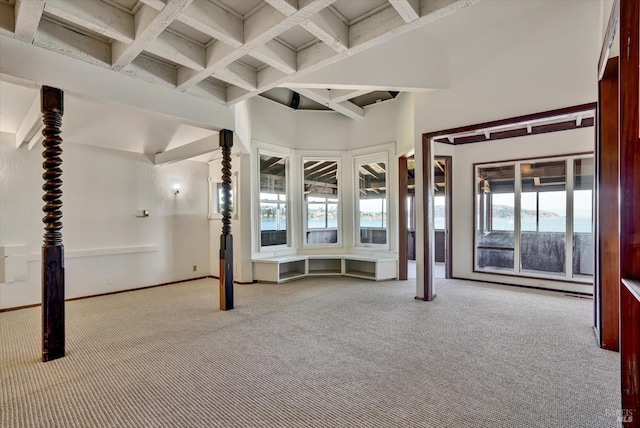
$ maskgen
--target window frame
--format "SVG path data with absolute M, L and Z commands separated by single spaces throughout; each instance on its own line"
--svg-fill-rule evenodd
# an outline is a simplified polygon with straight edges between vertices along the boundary
M 209 212 L 208 217 L 211 220 L 222 219 L 222 214 L 219 210 L 222 202 L 218 196 L 218 190 L 221 188 L 222 182 L 221 178 L 217 178 L 209 177 L 209 201 L 208 208 Z M 238 219 L 238 201 L 239 199 L 237 183 L 237 172 L 233 172 L 231 178 L 231 186 L 232 184 L 231 192 L 232 202 L 231 219 Z
M 293 156 L 288 150 L 266 144 L 259 143 L 254 145 L 254 149 L 256 164 L 253 169 L 255 173 L 253 196 L 254 202 L 254 212 L 255 248 L 258 253 L 271 252 L 276 252 L 285 250 L 289 250 L 294 247 L 293 238 L 294 240 L 292 213 L 292 207 L 295 201 L 292 201 L 293 190 L 292 189 L 291 164 L 293 161 Z M 261 169 L 260 160 L 262 155 L 277 157 L 284 159 L 285 163 L 285 184 L 286 188 L 285 192 L 286 216 L 286 243 L 281 244 L 262 246 L 262 240 L 261 217 L 261 205 L 263 201 L 260 197 L 260 181 Z
M 353 157 L 353 180 L 354 208 L 353 215 L 354 247 L 359 248 L 386 249 L 390 248 L 391 226 L 390 191 L 390 176 L 391 168 L 388 152 L 384 151 Z M 371 164 L 373 163 L 385 163 L 385 196 L 383 199 L 384 212 L 382 222 L 386 219 L 385 232 L 385 244 L 367 243 L 361 242 L 360 221 L 360 171 L 360 166 Z
M 301 178 L 302 183 L 301 194 L 302 216 L 302 248 L 317 248 L 342 247 L 342 233 L 343 229 L 342 208 L 342 188 L 341 171 L 342 165 L 341 158 L 334 156 L 306 156 L 302 155 L 300 159 Z M 307 235 L 309 231 L 320 230 L 334 230 L 331 228 L 314 228 L 310 229 L 308 226 L 308 210 L 309 204 L 320 204 L 320 202 L 308 202 L 304 192 L 305 170 L 304 166 L 306 162 L 313 162 L 315 161 L 336 162 L 336 168 L 337 194 L 334 199 L 337 199 L 337 228 L 336 226 L 337 239 L 337 243 L 307 243 Z M 327 210 L 329 203 L 327 200 L 332 198 L 325 197 L 325 222 L 327 222 Z
M 574 277 L 572 268 L 574 237 L 573 225 L 574 219 L 574 200 L 573 196 L 575 175 L 574 170 L 575 161 L 579 159 L 594 159 L 594 154 L 589 152 L 554 156 L 478 163 L 473 163 L 473 215 L 472 219 L 473 241 L 473 273 L 480 273 L 542 279 L 581 284 L 593 284 L 593 278 Z M 522 192 L 522 184 L 521 165 L 529 163 L 544 163 L 564 160 L 565 166 L 566 186 L 565 184 L 566 200 L 565 210 L 566 215 L 565 230 L 565 272 L 559 274 L 521 270 L 521 242 L 522 224 L 521 212 Z M 514 261 L 514 270 L 482 267 L 478 267 L 477 224 L 480 218 L 477 201 L 479 194 L 476 182 L 480 169 L 485 168 L 513 165 L 514 169 Z M 594 206 L 593 198 L 595 193 L 595 181 L 592 190 L 592 210 Z M 535 231 L 539 230 L 538 224 Z M 536 195 L 537 200 L 540 195 Z M 594 220 L 592 215 L 592 225 Z

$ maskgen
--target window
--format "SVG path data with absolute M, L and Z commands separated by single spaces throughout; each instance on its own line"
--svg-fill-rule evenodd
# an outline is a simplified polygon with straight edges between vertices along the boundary
M 567 223 L 566 160 L 550 162 L 546 161 L 526 162 L 520 163 L 521 186 L 522 194 L 527 196 L 521 201 L 521 223 L 527 227 L 521 227 L 520 242 L 520 256 L 521 272 L 542 272 L 556 274 L 565 274 L 566 245 L 565 240 Z
M 339 240 L 339 211 L 338 162 L 334 160 L 330 161 L 324 160 L 307 160 L 303 162 L 304 173 L 304 199 L 306 207 L 306 244 L 337 244 Z
M 509 271 L 518 275 L 560 277 L 565 279 L 592 280 L 593 272 L 592 198 L 594 161 L 592 157 L 571 156 L 560 159 L 509 162 L 489 165 L 476 166 L 476 210 L 475 214 L 476 234 L 475 253 L 476 269 L 483 271 Z
M 573 202 L 573 261 L 572 272 L 574 278 L 593 278 L 594 270 L 593 229 L 593 197 L 594 175 L 595 167 L 593 158 L 574 159 Z
M 478 268 L 498 270 L 513 270 L 514 266 L 515 226 L 515 188 L 514 184 L 515 170 L 513 165 L 478 167 L 476 173 L 476 264 Z
M 439 230 L 445 230 L 445 196 L 439 196 L 435 195 L 434 198 L 434 229 Z
M 260 187 L 259 198 L 260 220 L 260 245 L 263 247 L 281 245 L 287 245 L 287 168 L 286 159 L 282 157 L 264 154 L 260 154 L 259 158 L 260 162 Z
M 210 176 L 209 181 L 209 198 L 210 202 L 209 207 L 209 219 L 218 219 L 222 218 L 223 198 L 223 193 L 222 183 L 216 180 L 220 180 L 220 178 L 213 180 Z M 237 173 L 233 173 L 232 178 L 231 187 L 230 210 L 232 219 L 237 217 L 237 210 L 234 201 L 237 190 L 236 184 L 237 182 Z
M 376 162 L 372 162 L 364 164 L 357 164 L 358 193 L 357 206 L 358 243 L 368 245 L 387 245 L 387 222 L 388 218 L 387 209 L 387 185 L 386 162 L 382 161 Z

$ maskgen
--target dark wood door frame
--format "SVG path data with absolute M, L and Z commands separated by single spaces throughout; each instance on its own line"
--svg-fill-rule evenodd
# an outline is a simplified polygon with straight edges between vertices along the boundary
M 402 156 L 398 158 L 399 172 L 399 209 L 398 230 L 399 236 L 398 243 L 399 247 L 398 278 L 400 280 L 408 280 L 408 240 L 407 234 L 408 226 L 407 222 L 408 210 L 406 202 L 408 195 L 408 157 Z
M 435 298 L 433 269 L 434 261 L 434 243 L 433 212 L 433 196 L 434 177 L 433 170 L 434 166 L 433 157 L 433 143 L 429 137 L 423 134 L 422 149 L 422 164 L 423 186 L 423 205 L 420 207 L 423 211 L 423 229 L 424 233 L 423 256 L 420 260 L 416 256 L 416 263 L 422 263 L 424 271 L 423 284 L 417 286 L 421 289 L 422 296 L 416 296 L 416 299 L 427 301 L 431 301 Z
M 452 156 L 436 156 L 435 160 L 439 161 L 444 163 L 445 185 L 445 278 L 449 279 L 453 277 L 452 273 L 453 253 L 452 249 L 453 247 L 452 242 L 453 230 L 452 226 L 453 200 L 452 175 Z

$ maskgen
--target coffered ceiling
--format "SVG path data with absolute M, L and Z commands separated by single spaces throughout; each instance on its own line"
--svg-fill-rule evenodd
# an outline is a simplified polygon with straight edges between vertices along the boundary
M 259 95 L 296 108 L 311 109 L 332 109 L 354 119 L 362 118 L 364 105 L 391 98 L 399 88 L 385 75 L 362 84 L 325 79 L 314 80 L 317 73 L 456 11 L 480 0 L 0 0 L 0 34 L 107 69 L 229 106 Z M 302 96 L 297 102 L 291 88 Z

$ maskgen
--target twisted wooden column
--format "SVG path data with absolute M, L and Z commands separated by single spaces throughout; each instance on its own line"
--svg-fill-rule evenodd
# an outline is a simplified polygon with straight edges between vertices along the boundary
M 48 361 L 63 357 L 65 353 L 65 308 L 64 304 L 65 296 L 64 251 L 61 232 L 62 224 L 61 200 L 62 192 L 61 167 L 62 161 L 60 157 L 62 153 L 60 131 L 63 112 L 63 92 L 55 88 L 43 86 L 41 90 L 41 110 L 43 114 L 44 129 L 43 152 L 44 160 L 43 164 L 44 194 L 43 199 L 45 203 L 43 210 L 45 214 L 43 221 L 45 225 L 44 242 L 42 249 L 42 361 Z
M 220 260 L 219 264 L 220 272 L 220 281 L 219 285 L 220 291 L 220 309 L 226 311 L 234 308 L 233 299 L 233 239 L 231 233 L 231 190 L 232 186 L 231 177 L 231 149 L 233 145 L 233 132 L 229 130 L 221 130 L 219 136 L 219 143 L 222 150 L 222 221 L 223 225 L 220 240 Z

